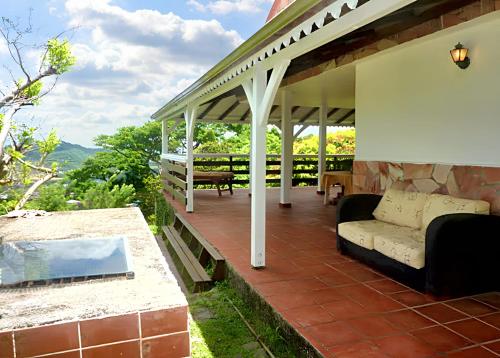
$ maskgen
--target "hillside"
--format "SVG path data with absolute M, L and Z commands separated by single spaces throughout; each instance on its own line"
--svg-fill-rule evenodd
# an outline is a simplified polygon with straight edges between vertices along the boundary
M 49 155 L 47 159 L 47 163 L 56 162 L 60 163 L 62 171 L 66 171 L 74 169 L 80 167 L 84 160 L 97 152 L 103 150 L 98 148 L 87 148 L 80 145 L 69 143 L 63 141 L 54 152 Z M 27 155 L 27 159 L 35 161 L 40 158 L 37 151 L 33 151 Z

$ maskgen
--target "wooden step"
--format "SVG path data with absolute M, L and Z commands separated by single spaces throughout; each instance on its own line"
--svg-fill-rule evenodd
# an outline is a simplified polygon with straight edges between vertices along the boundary
M 175 230 L 163 225 L 162 230 L 167 240 L 167 247 L 174 261 L 178 270 L 182 277 L 184 282 L 190 291 L 195 292 L 201 292 L 211 287 L 212 281 L 201 264 L 199 263 L 197 258 L 192 253 L 180 236 Z
M 213 271 L 211 274 L 211 279 L 215 281 L 223 280 L 225 276 L 225 260 L 222 255 L 218 252 L 216 248 L 203 237 L 187 220 L 177 213 L 176 212 L 173 226 L 179 233 L 180 237 L 198 260 L 202 267 L 206 268 L 212 265 Z

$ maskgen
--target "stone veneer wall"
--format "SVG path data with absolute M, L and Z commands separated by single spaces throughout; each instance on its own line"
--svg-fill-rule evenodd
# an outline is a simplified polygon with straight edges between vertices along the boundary
M 353 167 L 353 188 L 355 193 L 361 193 L 365 192 L 381 194 L 390 187 L 410 191 L 447 194 L 458 197 L 472 199 L 480 199 L 490 202 L 492 214 L 500 215 L 500 167 L 490 167 L 434 164 L 418 164 L 375 161 L 355 161 Z

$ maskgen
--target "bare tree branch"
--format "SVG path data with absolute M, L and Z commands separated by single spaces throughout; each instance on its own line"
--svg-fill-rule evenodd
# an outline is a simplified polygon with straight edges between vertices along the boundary
M 56 69 L 50 67 L 35 77 L 23 84 L 19 86 L 13 91 L 8 95 L 3 97 L 0 101 L 0 108 L 1 108 L 9 104 L 21 95 L 23 91 L 24 91 L 32 85 L 42 79 L 49 76 L 56 74 Z M 26 99 L 21 96 L 19 100 L 21 102 L 26 102 Z
M 24 206 L 39 187 L 53 178 L 56 177 L 56 174 L 51 172 L 38 180 L 28 189 L 21 199 L 17 204 L 15 208 L 15 210 L 19 210 L 23 208 Z
M 19 110 L 21 106 L 17 104 L 13 104 L 5 114 L 2 120 L 2 127 L 0 131 L 0 165 L 2 165 L 3 157 L 4 155 L 5 145 L 7 138 L 12 126 L 12 119 L 15 113 Z
M 24 160 L 20 158 L 15 159 L 21 163 L 21 164 L 25 165 L 30 168 L 34 170 L 46 173 L 55 173 L 52 169 L 41 166 L 38 166 Z M 43 163 L 42 161 L 41 163 Z M 46 158 L 46 155 L 45 156 Z

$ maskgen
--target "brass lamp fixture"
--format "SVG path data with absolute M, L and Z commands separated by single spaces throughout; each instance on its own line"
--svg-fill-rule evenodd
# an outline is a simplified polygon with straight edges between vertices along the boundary
M 455 48 L 450 51 L 451 56 L 454 62 L 459 68 L 464 69 L 468 68 L 470 64 L 470 59 L 467 55 L 469 50 L 466 48 L 460 43 L 458 43 L 455 47 Z

